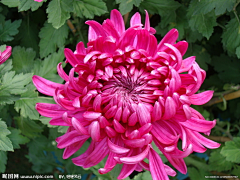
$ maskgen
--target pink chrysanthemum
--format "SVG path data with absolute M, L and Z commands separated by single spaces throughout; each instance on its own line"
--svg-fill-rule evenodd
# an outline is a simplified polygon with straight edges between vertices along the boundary
M 11 55 L 12 47 L 10 46 L 6 46 L 6 48 L 2 53 L 0 50 L 0 65 L 4 63 Z
M 35 0 L 33 1 L 41 2 L 44 0 Z
M 98 164 L 104 157 L 108 156 L 105 166 L 98 171 L 102 174 L 109 172 L 119 163 L 124 165 L 117 179 L 123 179 L 130 175 L 134 170 L 139 171 L 145 169 L 150 171 L 154 180 L 167 180 L 169 175 L 174 177 L 177 173 L 164 163 L 150 144 L 154 143 L 174 167 L 182 173 L 186 173 L 187 169 L 183 159 L 194 151 L 202 153 L 208 148 L 218 148 L 219 144 L 204 137 L 200 133 L 209 135 L 217 120 L 207 122 L 200 113 L 190 107 L 191 104 L 201 105 L 209 101 L 213 95 L 213 91 L 206 91 L 195 95 L 205 78 L 205 71 L 201 69 L 195 61 L 195 57 L 190 57 L 183 60 L 182 58 L 189 44 L 185 41 L 174 42 L 178 39 L 178 31 L 172 28 L 158 45 L 154 35 L 155 31 L 150 25 L 148 13 L 146 11 L 146 19 L 144 27 L 141 21 L 141 17 L 138 12 L 131 18 L 130 27 L 126 31 L 122 16 L 117 10 L 113 10 L 109 19 L 105 20 L 102 25 L 95 21 L 86 21 L 89 26 L 89 41 L 86 49 L 82 41 L 77 45 L 75 53 L 66 48 L 64 52 L 67 60 L 73 67 L 68 76 L 63 70 L 61 63 L 57 66 L 58 73 L 65 81 L 65 85 L 55 83 L 38 76 L 33 76 L 33 81 L 39 92 L 53 97 L 57 104 L 37 103 L 36 108 L 41 115 L 52 118 L 49 124 L 60 126 L 69 126 L 68 131 L 62 136 L 57 138 L 58 148 L 65 148 L 63 158 L 68 158 L 76 152 L 84 143 L 87 139 L 91 138 L 91 143 L 87 151 L 78 157 L 72 159 L 74 164 L 87 168 Z M 177 145 L 180 140 L 182 141 L 182 151 L 178 149 Z M 144 162 L 145 158 L 149 159 L 149 163 Z M 73 75 L 77 73 L 77 78 Z

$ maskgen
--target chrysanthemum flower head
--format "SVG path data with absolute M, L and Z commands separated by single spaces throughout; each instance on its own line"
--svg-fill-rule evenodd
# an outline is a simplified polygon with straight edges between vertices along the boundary
M 33 76 L 33 81 L 39 92 L 53 97 L 57 104 L 37 103 L 36 108 L 41 115 L 52 118 L 49 124 L 60 126 L 69 126 L 68 131 L 62 136 L 57 138 L 58 148 L 65 148 L 63 158 L 68 158 L 72 155 L 90 138 L 91 143 L 86 152 L 72 160 L 74 164 L 87 168 L 96 165 L 107 156 L 107 160 L 105 166 L 98 170 L 102 174 L 109 172 L 118 164 L 124 164 L 117 179 L 123 179 L 130 175 L 134 170 L 139 171 L 145 169 L 150 171 L 154 180 L 163 180 L 168 179 L 168 175 L 175 176 L 176 172 L 171 168 L 163 163 L 159 155 L 152 147 L 153 142 L 174 167 L 182 173 L 186 173 L 187 169 L 183 159 L 194 151 L 202 153 L 208 148 L 216 148 L 220 145 L 204 137 L 200 133 L 209 135 L 217 120 L 207 122 L 200 113 L 190 107 L 191 104 L 201 105 L 209 101 L 213 95 L 213 91 L 207 91 L 196 94 L 204 80 L 206 74 L 195 61 L 195 57 L 189 57 L 183 60 L 183 56 L 189 44 L 185 41 L 175 43 L 178 37 L 178 31 L 173 29 L 158 43 L 154 35 L 155 29 L 150 26 L 148 13 L 146 12 L 145 24 L 141 24 L 141 17 L 138 12 L 131 18 L 130 28 L 125 29 L 123 18 L 117 10 L 112 10 L 110 18 L 104 21 L 102 25 L 92 20 L 86 22 L 89 26 L 88 43 L 85 49 L 83 42 L 79 42 L 74 53 L 69 49 L 65 49 L 66 62 L 73 66 L 68 76 L 63 70 L 61 63 L 57 66 L 58 74 L 65 80 L 65 84 L 58 84 L 37 76 Z M 176 145 L 181 141 L 182 147 L 180 151 Z M 73 75 L 77 73 L 77 78 Z M 145 159 L 149 160 L 147 164 Z
M 6 46 L 6 48 L 2 53 L 0 50 L 0 65 L 4 63 L 11 55 L 12 47 L 10 46 Z

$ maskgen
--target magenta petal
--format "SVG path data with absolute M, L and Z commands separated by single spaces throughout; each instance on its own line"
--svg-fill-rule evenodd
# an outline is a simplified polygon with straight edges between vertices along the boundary
M 170 167 L 169 166 L 164 164 L 164 167 L 167 174 L 173 177 L 176 176 L 177 173 Z
M 203 145 L 208 148 L 213 149 L 217 148 L 221 146 L 222 145 L 206 138 L 199 133 L 197 132 L 193 132 L 194 135 L 199 142 Z
M 125 164 L 136 164 L 143 160 L 145 158 L 146 158 L 149 152 L 149 147 L 150 149 L 149 145 L 148 145 L 145 150 L 140 153 L 140 154 L 133 156 L 128 157 L 124 157 L 120 158 L 120 161 Z
M 142 139 L 136 139 L 124 140 L 124 143 L 128 146 L 133 148 L 142 147 L 145 145 L 145 139 L 141 138 Z
M 76 143 L 69 145 L 71 146 L 66 147 L 63 154 L 63 159 L 67 159 L 68 158 L 80 149 L 85 142 L 88 138 L 87 136 L 86 139 L 82 140 L 83 141 L 77 142 Z
M 126 130 L 118 121 L 114 119 L 113 122 L 114 127 L 117 132 L 120 133 L 124 133 Z
M 167 173 L 166 173 L 164 165 L 161 159 L 157 153 L 151 148 L 150 147 L 149 156 L 149 164 L 150 170 L 153 180 L 169 180 Z
M 68 76 L 64 71 L 62 67 L 62 63 L 59 63 L 57 67 L 57 70 L 60 77 L 66 81 L 69 81 L 69 77 Z
M 147 108 L 143 103 L 139 103 L 137 109 L 137 114 L 139 121 L 140 125 L 142 126 L 146 124 L 151 122 L 151 117 L 150 113 Z
M 100 117 L 101 115 L 101 113 L 99 112 L 89 111 L 85 111 L 83 114 L 83 116 L 86 120 L 91 121 L 92 121 Z
M 153 121 L 156 121 L 161 119 L 162 115 L 162 108 L 159 102 L 157 100 L 154 105 L 152 115 Z
M 54 96 L 55 92 L 56 88 L 63 89 L 64 85 L 56 83 L 53 82 L 45 79 L 39 76 L 35 75 L 32 77 L 33 83 L 34 84 L 38 91 L 46 95 L 53 96 Z
M 158 52 L 162 51 L 165 47 L 164 48 L 164 43 L 174 44 L 176 41 L 178 37 L 178 33 L 177 29 L 173 29 L 169 31 L 160 42 L 158 45 L 157 50 Z
M 124 179 L 128 177 L 135 169 L 137 165 L 138 164 L 123 164 L 122 170 L 121 171 L 118 177 L 116 178 L 119 179 Z
M 140 13 L 136 12 L 131 18 L 130 22 L 130 26 L 132 27 L 137 26 L 141 26 L 142 25 L 141 22 L 141 17 Z
M 66 55 L 67 62 L 69 62 L 73 67 L 78 64 L 78 60 L 77 59 L 71 50 L 67 48 L 65 48 L 64 51 L 65 57 Z
M 78 54 L 86 54 L 86 50 L 84 46 L 84 43 L 83 42 L 79 42 L 77 45 L 76 49 Z
M 148 12 L 145 10 L 146 15 L 145 20 L 145 24 L 144 28 L 149 31 L 150 31 L 150 24 Z
M 73 117 L 72 118 L 72 124 L 75 129 L 80 133 L 85 135 L 89 135 L 88 131 L 87 131 L 83 125 L 82 125 L 80 121 Z
M 89 133 L 93 141 L 97 141 L 96 142 L 100 140 L 100 126 L 98 121 L 93 121 L 90 125 L 88 131 L 89 129 Z
M 116 29 L 120 36 L 124 33 L 125 29 L 125 27 L 124 22 L 122 16 L 118 10 L 114 9 L 115 10 L 112 10 L 110 15 L 110 19 L 113 23 Z
M 175 46 L 180 52 L 183 57 L 186 52 L 188 47 L 188 43 L 185 41 L 179 41 L 178 43 L 174 44 L 174 48 Z
M 164 114 L 163 119 L 168 119 L 172 117 L 176 114 L 176 104 L 172 97 L 167 97 L 165 104 L 165 110 Z
M 57 147 L 61 149 L 66 147 L 72 144 L 86 139 L 87 138 L 88 138 L 90 137 L 85 135 L 81 135 L 75 130 L 70 132 L 69 132 L 59 137 L 58 138 L 58 143 Z
M 111 152 L 118 154 L 122 154 L 126 153 L 130 151 L 130 149 L 119 146 L 113 143 L 108 139 L 108 145 L 110 149 Z
M 6 46 L 6 48 L 1 54 L 1 50 L 0 53 L 0 64 L 4 63 L 11 55 L 12 47 L 10 46 Z
M 107 143 L 107 138 L 104 138 L 103 140 L 96 144 L 94 149 L 90 155 L 89 153 L 89 155 L 86 159 L 83 166 L 85 168 L 89 168 L 89 167 L 97 165 L 98 163 L 102 161 L 102 158 L 103 160 L 108 153 L 109 155 L 109 149 Z
M 39 103 L 36 104 L 36 109 L 42 116 L 51 117 L 58 117 L 62 116 L 65 111 L 66 113 L 66 109 L 63 108 L 57 104 L 40 103 Z
M 56 126 L 70 126 L 70 124 L 69 124 L 64 121 L 63 121 L 62 117 L 55 117 L 53 118 L 49 121 L 50 126 L 51 125 Z
M 198 94 L 194 94 L 190 96 L 189 97 L 192 104 L 197 105 L 202 105 L 206 103 L 212 98 L 214 91 L 208 90 L 209 91 L 205 91 L 203 92 Z
M 99 36 L 106 37 L 106 35 L 102 27 L 102 25 L 97 22 L 92 20 L 89 20 L 85 22 L 87 24 L 92 27 L 98 37 Z

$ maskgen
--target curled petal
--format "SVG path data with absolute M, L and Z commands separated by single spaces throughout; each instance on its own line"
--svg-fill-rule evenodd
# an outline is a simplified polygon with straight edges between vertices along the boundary
M 133 156 L 128 157 L 124 157 L 120 158 L 120 160 L 122 163 L 129 164 L 136 164 L 143 160 L 148 155 L 150 147 L 148 146 L 150 145 L 148 145 L 145 150 L 140 153 L 140 154 Z
M 109 147 L 111 152 L 118 154 L 124 154 L 129 152 L 130 150 L 130 149 L 119 146 L 111 142 L 109 138 L 108 140 L 108 145 Z
M 41 77 L 36 75 L 35 74 L 32 78 L 34 84 L 38 91 L 46 95 L 53 96 L 55 95 L 55 90 L 58 89 L 63 89 L 64 87 L 64 85 L 52 82 Z
M 208 90 L 210 91 L 205 91 L 201 93 L 197 94 L 192 94 L 194 95 L 189 96 L 191 103 L 195 105 L 202 105 L 206 103 L 212 98 L 214 91 Z

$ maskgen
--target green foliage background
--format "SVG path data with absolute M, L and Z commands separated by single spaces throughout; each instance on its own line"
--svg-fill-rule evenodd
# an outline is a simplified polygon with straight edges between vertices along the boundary
M 201 180 L 208 176 L 228 176 L 240 176 L 240 95 L 240 22 L 239 18 L 240 10 L 240 0 L 114 0 L 45 0 L 41 3 L 30 0 L 0 0 L 0 49 L 1 53 L 8 45 L 13 46 L 12 57 L 0 66 L 0 173 L 36 174 L 53 174 L 55 179 L 59 179 L 59 175 L 81 174 L 83 179 L 90 178 L 93 173 L 92 179 L 116 179 L 120 169 L 120 165 L 108 174 L 104 175 L 98 174 L 97 169 L 103 167 L 103 163 L 89 169 L 83 169 L 72 164 L 71 159 L 63 160 L 62 156 L 63 150 L 57 149 L 55 139 L 66 131 L 65 128 L 48 125 L 50 118 L 40 117 L 35 108 L 36 102 L 54 102 L 51 98 L 39 95 L 31 81 L 32 75 L 38 75 L 55 82 L 61 83 L 64 81 L 57 75 L 56 68 L 57 64 L 64 61 L 63 48 L 67 47 L 74 50 L 76 45 L 80 41 L 87 43 L 88 26 L 84 22 L 90 18 L 102 23 L 104 19 L 109 18 L 109 14 L 112 9 L 118 9 L 126 19 L 126 23 L 128 27 L 130 17 L 136 12 L 140 11 L 144 20 L 144 9 L 150 13 L 151 26 L 157 29 L 156 37 L 160 40 L 171 28 L 177 28 L 180 35 L 178 40 L 186 40 L 190 43 L 186 56 L 195 55 L 198 63 L 207 73 L 207 77 L 200 90 L 214 89 L 214 99 L 209 104 L 195 108 L 209 120 L 217 119 L 217 125 L 212 131 L 210 138 L 221 143 L 221 148 L 214 150 L 208 150 L 203 154 L 194 153 L 185 159 L 188 169 L 188 173 L 185 177 L 179 173 L 170 179 L 184 179 Z M 126 179 L 145 180 L 151 180 L 150 172 L 143 172 Z M 88 141 L 78 153 L 83 153 L 89 145 Z M 168 164 L 167 160 L 162 157 L 163 161 Z M 222 99 L 221 103 L 216 101 Z

